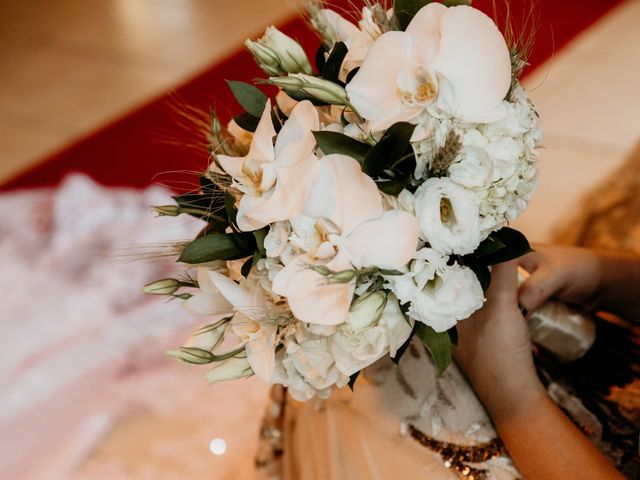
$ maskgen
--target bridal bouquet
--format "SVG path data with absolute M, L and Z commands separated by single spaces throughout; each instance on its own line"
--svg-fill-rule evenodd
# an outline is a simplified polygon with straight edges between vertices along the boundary
M 505 226 L 524 211 L 537 182 L 536 148 L 541 140 L 537 114 L 517 80 L 525 63 L 522 51 L 507 42 L 490 17 L 460 1 L 396 0 L 391 7 L 368 2 L 356 24 L 315 1 L 308 5 L 309 19 L 323 40 L 313 65 L 298 42 L 270 26 L 260 40 L 245 43 L 267 77 L 255 83 L 277 87 L 277 95 L 270 98 L 254 85 L 230 80 L 229 86 L 245 111 L 224 127 L 214 115 L 211 123 L 211 167 L 201 175 L 199 191 L 174 197 L 176 204 L 154 207 L 162 215 L 189 214 L 203 219 L 208 225 L 194 241 L 179 245 L 179 262 L 186 264 L 188 273 L 183 279 L 164 279 L 145 286 L 145 292 L 180 298 L 186 309 L 207 318 L 207 325 L 197 330 L 184 346 L 167 353 L 187 363 L 212 364 L 205 375 L 210 383 L 256 375 L 265 381 L 285 385 L 296 400 L 329 396 L 332 386 L 352 385 L 359 371 L 386 355 L 398 360 L 415 334 L 425 345 L 441 372 L 449 365 L 457 324 L 482 306 L 490 277 L 490 265 L 525 254 L 530 248 L 523 235 Z M 225 336 L 234 338 L 235 345 L 220 351 Z

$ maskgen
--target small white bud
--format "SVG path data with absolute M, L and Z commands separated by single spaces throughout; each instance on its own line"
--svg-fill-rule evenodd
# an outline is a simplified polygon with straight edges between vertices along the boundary
M 180 286 L 180 282 L 175 279 L 168 278 L 156 281 L 144 286 L 142 291 L 146 294 L 157 295 L 170 295 L 176 292 Z
M 312 74 L 313 72 L 309 59 L 300 44 L 271 25 L 267 29 L 264 36 L 256 41 L 247 40 L 245 43 L 246 48 L 251 52 L 259 66 L 270 76 L 279 76 L 290 73 L 301 73 Z
M 387 293 L 381 290 L 365 294 L 357 299 L 352 305 L 346 321 L 347 324 L 355 331 L 367 328 L 377 323 L 381 317 L 387 302 Z
M 348 95 L 343 87 L 333 82 L 310 75 L 300 74 L 291 74 L 287 76 L 272 78 L 269 81 L 270 84 L 278 86 L 287 92 L 295 96 L 296 93 L 303 93 L 323 102 L 336 105 L 348 105 Z
M 253 375 L 253 372 L 245 355 L 241 357 L 232 357 L 218 363 L 211 369 L 205 373 L 205 377 L 209 384 L 212 384 L 221 381 L 237 379 Z

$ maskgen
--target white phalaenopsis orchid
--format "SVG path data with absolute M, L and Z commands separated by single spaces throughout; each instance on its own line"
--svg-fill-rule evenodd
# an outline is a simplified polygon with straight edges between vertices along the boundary
M 324 277 L 308 267 L 321 264 L 334 271 L 346 270 L 350 268 L 377 267 L 385 269 L 396 269 L 405 265 L 411 258 L 418 245 L 418 224 L 414 216 L 406 212 L 396 210 L 384 212 L 381 196 L 374 181 L 362 171 L 356 160 L 339 154 L 331 154 L 320 159 L 318 174 L 310 193 L 303 215 L 292 222 L 294 232 L 292 238 L 305 253 L 287 265 L 274 279 L 274 292 L 286 297 L 294 315 L 304 322 L 331 325 L 343 323 L 347 318 L 353 295 L 353 282 L 327 285 Z
M 243 193 L 238 205 L 237 224 L 242 231 L 251 231 L 259 229 L 273 222 L 292 218 L 302 210 L 314 177 L 317 159 L 314 154 L 315 142 L 312 132 L 319 129 L 318 113 L 313 105 L 307 100 L 297 104 L 285 124 L 277 135 L 271 117 L 271 103 L 267 103 L 253 138 L 249 153 L 243 157 L 232 157 L 224 155 L 218 155 L 217 159 L 223 169 L 233 177 L 235 186 Z
M 492 20 L 479 10 L 466 6 L 447 7 L 435 2 L 424 6 L 414 17 L 404 32 L 395 31 L 384 33 L 374 42 L 358 72 L 346 87 L 350 102 L 363 118 L 369 119 L 369 128 L 373 131 L 384 130 L 396 122 L 412 120 L 432 104 L 449 115 L 464 121 L 483 122 L 493 121 L 507 114 L 503 102 L 511 84 L 511 59 L 505 40 Z

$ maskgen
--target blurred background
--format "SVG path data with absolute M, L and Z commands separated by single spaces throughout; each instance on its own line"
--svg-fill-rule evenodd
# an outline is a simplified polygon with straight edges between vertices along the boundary
M 203 138 L 208 108 L 213 105 L 223 118 L 238 110 L 224 84 L 225 79 L 249 80 L 261 75 L 242 48 L 244 38 L 259 36 L 272 23 L 301 41 L 312 57 L 317 40 L 296 16 L 300 6 L 288 0 L 23 0 L 19 2 L 0 1 L 0 337 L 5 341 L 0 356 L 0 479 L 251 479 L 258 429 L 269 387 L 254 379 L 209 387 L 200 372 L 165 358 L 164 350 L 180 343 L 199 322 L 176 304 L 143 297 L 139 288 L 149 281 L 177 272 L 172 260 L 145 260 L 149 246 L 191 238 L 200 227 L 193 220 L 153 218 L 148 205 L 168 203 L 171 190 L 193 187 L 194 177 L 175 171 L 198 170 L 208 163 Z M 514 225 L 535 242 L 580 243 L 640 251 L 640 151 L 636 148 L 640 135 L 640 0 L 542 0 L 536 2 L 537 34 L 530 66 L 523 81 L 542 118 L 544 137 L 539 188 L 528 212 Z M 510 0 L 514 18 L 529 11 L 532 1 Z M 479 0 L 473 3 L 488 11 L 492 2 Z

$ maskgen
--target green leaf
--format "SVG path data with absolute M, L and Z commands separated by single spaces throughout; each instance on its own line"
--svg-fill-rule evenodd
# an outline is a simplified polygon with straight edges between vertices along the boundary
M 238 102 L 244 109 L 248 113 L 253 116 L 259 118 L 261 117 L 268 99 L 266 95 L 259 89 L 253 85 L 243 82 L 226 80 L 234 96 Z
M 354 390 L 354 386 L 357 379 L 360 373 L 360 371 L 357 372 L 350 376 L 350 381 L 349 379 L 348 385 L 352 392 Z
M 429 326 L 420 322 L 416 322 L 415 333 L 430 353 L 434 361 L 439 375 L 443 373 L 450 364 L 452 359 L 452 344 L 450 336 L 447 332 L 437 332 Z
M 520 232 L 509 227 L 505 227 L 491 234 L 493 240 L 502 243 L 504 247 L 487 254 L 479 255 L 479 260 L 486 265 L 492 265 L 509 261 L 520 257 L 533 251 L 526 237 Z
M 242 258 L 251 254 L 242 249 L 235 240 L 233 235 L 218 233 L 214 233 L 196 239 L 187 245 L 182 252 L 178 260 L 180 262 L 190 264 L 197 264 L 204 263 L 216 260 L 229 260 Z
M 477 249 L 475 250 L 474 255 L 479 256 L 483 256 L 492 254 L 506 247 L 506 245 L 495 236 L 491 233 L 485 240 L 481 242 Z
M 398 122 L 387 129 L 380 141 L 373 146 L 363 161 L 363 171 L 375 180 L 380 190 L 387 194 L 396 195 L 400 193 L 410 181 L 414 173 L 416 165 L 415 155 L 410 140 L 416 126 L 406 122 Z
M 402 31 L 406 30 L 407 27 L 413 18 L 419 10 L 428 4 L 433 2 L 435 0 L 394 0 L 393 4 L 394 14 Z
M 224 205 L 226 213 L 230 223 L 234 231 L 238 232 L 239 230 L 236 223 L 237 211 L 235 205 L 235 201 L 236 203 L 235 197 L 228 192 L 226 192 L 224 200 Z
M 317 50 L 315 56 L 315 58 L 316 66 L 319 72 L 323 71 L 324 68 L 326 64 L 326 59 L 325 54 L 328 53 L 327 48 L 324 44 L 321 44 Z
M 367 144 L 354 139 L 342 133 L 329 131 L 314 131 L 313 134 L 319 147 L 325 155 L 336 153 L 343 154 L 353 158 L 362 164 L 365 158 L 372 147 Z
M 405 342 L 397 351 L 395 357 L 392 358 L 392 360 L 396 365 L 399 364 L 399 363 L 401 359 L 409 348 L 412 340 L 413 338 L 413 331 Z
M 343 61 L 347 54 L 348 50 L 344 42 L 337 42 L 334 46 L 322 70 L 322 78 L 344 85 L 339 79 L 339 75 Z
M 403 161 L 409 160 L 412 150 L 410 139 L 416 126 L 407 122 L 398 122 L 387 129 L 380 141 L 373 146 L 363 162 L 363 170 L 368 174 L 372 176 L 378 176 L 383 174 L 386 169 L 392 168 L 392 166 L 402 160 Z
M 269 231 L 269 227 L 265 227 L 261 229 L 253 232 L 253 233 L 258 251 L 262 256 L 266 255 L 266 250 L 264 246 L 264 242 L 265 238 Z
M 243 264 L 241 268 L 241 274 L 243 277 L 247 278 L 250 272 L 254 262 L 254 257 L 252 256 L 247 259 Z
M 243 129 L 249 132 L 255 132 L 257 128 L 260 119 L 250 114 L 245 112 L 245 113 L 238 115 L 234 116 L 233 119 L 238 126 Z
M 463 5 L 470 6 L 472 2 L 472 0 L 442 0 L 442 4 L 448 7 L 458 6 Z
M 448 334 L 450 338 L 451 342 L 454 346 L 458 346 L 458 333 L 457 328 L 458 327 L 454 326 L 448 330 L 447 331 Z

